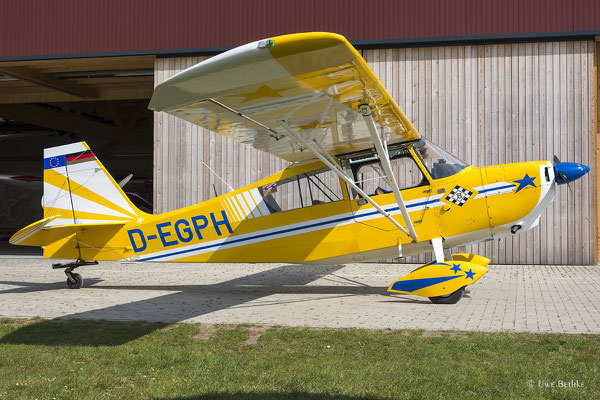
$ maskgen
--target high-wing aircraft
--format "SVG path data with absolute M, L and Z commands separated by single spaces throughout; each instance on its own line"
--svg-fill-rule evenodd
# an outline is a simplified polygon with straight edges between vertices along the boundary
M 55 264 L 54 268 L 65 268 L 69 288 L 81 288 L 83 280 L 73 269 L 102 260 L 120 260 L 190 262 L 282 262 L 327 264 L 381 260 L 433 251 L 434 260 L 390 284 L 388 291 L 428 297 L 435 303 L 457 303 L 467 286 L 477 281 L 487 272 L 488 259 L 480 255 L 450 253 L 453 247 L 519 233 L 535 227 L 543 211 L 555 197 L 556 186 L 582 177 L 590 168 L 576 163 L 525 162 L 479 168 L 470 166 L 423 138 L 390 96 L 364 60 L 343 36 L 329 33 L 304 33 L 280 36 L 247 44 L 216 56 L 179 73 L 157 86 L 149 107 L 175 116 L 291 162 L 284 170 L 252 184 L 204 202 L 160 215 L 147 214 L 135 208 L 84 141 L 44 150 L 44 218 L 20 230 L 10 240 L 13 244 L 43 246 L 44 257 L 77 259 L 67 264 Z

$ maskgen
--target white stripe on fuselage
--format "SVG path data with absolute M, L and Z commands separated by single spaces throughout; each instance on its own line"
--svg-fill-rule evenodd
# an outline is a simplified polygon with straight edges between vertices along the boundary
M 352 213 L 345 213 L 319 219 L 292 224 L 245 234 L 237 235 L 215 240 L 142 255 L 140 255 L 139 261 L 154 259 L 158 261 L 167 261 L 220 250 L 296 235 L 345 225 L 384 217 L 372 207 Z M 442 206 L 445 204 L 438 200 L 444 195 L 438 195 L 430 197 L 412 200 L 405 203 L 409 212 Z M 388 205 L 383 208 L 391 215 L 397 215 L 401 212 L 396 205 Z
M 357 222 L 361 222 L 384 217 L 373 208 L 369 208 L 353 213 L 346 213 L 333 216 L 264 230 L 215 240 L 142 255 L 140 255 L 139 261 L 154 259 L 158 261 L 167 261 L 230 248 L 291 236 L 345 225 Z M 472 188 L 478 192 L 475 198 L 487 197 L 514 192 L 515 183 L 497 182 Z M 441 200 L 444 194 L 405 201 L 405 205 L 410 212 L 439 207 L 445 205 Z M 396 205 L 388 205 L 383 208 L 391 215 L 397 215 L 401 212 Z M 251 210 L 244 210 L 247 217 L 251 217 Z M 242 201 L 243 197 L 238 194 L 237 199 Z M 232 196 L 233 201 L 237 206 L 236 197 Z
M 495 182 L 497 183 L 488 184 L 473 188 L 479 193 L 475 196 L 475 200 L 476 199 L 484 197 L 489 197 L 497 195 L 511 193 L 517 185 L 513 183 L 505 182 Z

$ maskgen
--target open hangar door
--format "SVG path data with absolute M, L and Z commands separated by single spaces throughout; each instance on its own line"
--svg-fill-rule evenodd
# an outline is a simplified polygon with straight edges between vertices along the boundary
M 141 209 L 152 212 L 153 134 L 153 113 L 147 107 L 153 91 L 154 67 L 154 56 L 113 57 L 0 62 L 0 254 L 41 254 L 39 249 L 13 246 L 8 243 L 9 237 L 19 229 L 42 218 L 41 200 L 43 189 L 43 149 L 84 140 L 118 182 L 130 175 L 134 176 L 123 186 L 124 190 Z

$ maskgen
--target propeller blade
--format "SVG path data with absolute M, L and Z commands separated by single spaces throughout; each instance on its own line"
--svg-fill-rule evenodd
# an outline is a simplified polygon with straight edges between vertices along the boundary
M 130 174 L 127 176 L 122 180 L 117 184 L 122 188 L 128 183 L 133 176 L 133 174 Z
M 554 154 L 553 160 L 555 164 L 556 164 L 561 162 L 559 158 L 555 155 Z

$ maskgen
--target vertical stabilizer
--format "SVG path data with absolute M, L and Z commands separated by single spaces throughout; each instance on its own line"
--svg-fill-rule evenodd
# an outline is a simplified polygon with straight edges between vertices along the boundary
M 85 142 L 81 142 L 44 149 L 44 192 L 42 203 L 45 218 L 57 216 L 48 224 L 53 226 L 77 224 L 93 224 L 129 222 L 141 216 L 142 212 L 135 207 L 110 175 Z

